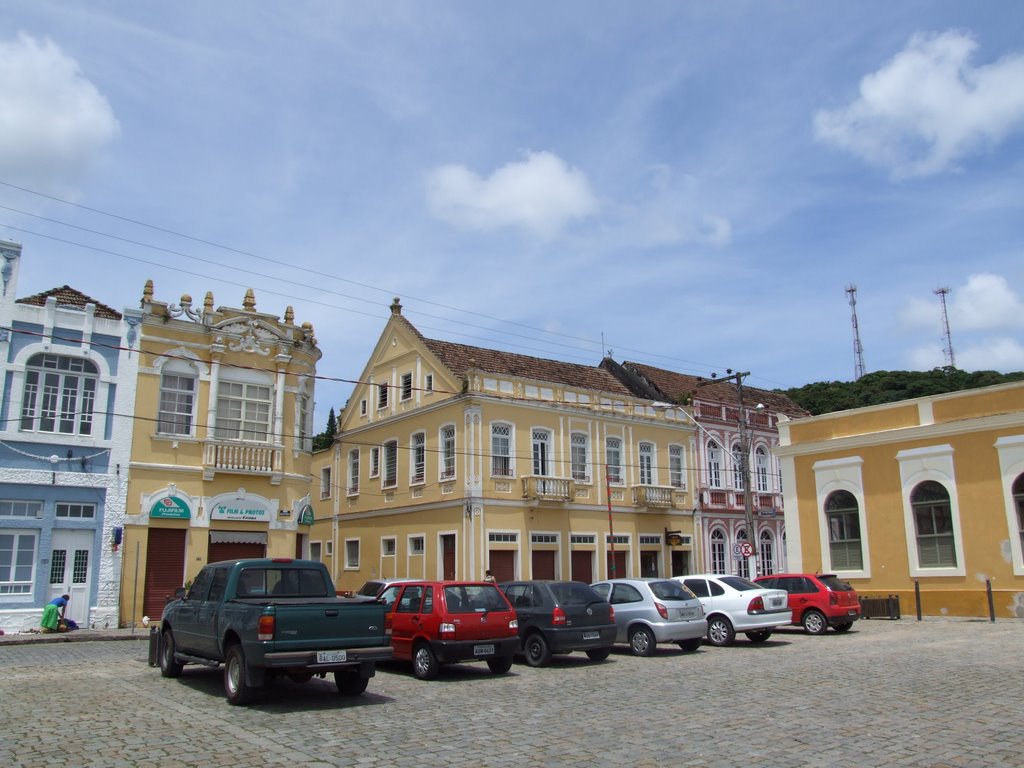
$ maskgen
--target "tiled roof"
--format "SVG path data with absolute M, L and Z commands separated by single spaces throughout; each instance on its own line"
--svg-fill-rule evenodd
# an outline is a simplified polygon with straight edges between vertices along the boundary
M 709 402 L 732 404 L 739 404 L 737 386 L 731 382 L 708 383 L 710 379 L 678 373 L 639 363 L 624 361 L 622 366 L 645 380 L 664 395 L 667 401 L 678 403 L 684 403 L 693 398 Z M 753 387 L 744 386 L 744 402 L 749 406 L 756 403 L 763 403 L 769 411 L 793 417 L 806 416 L 810 414 L 785 395 Z
M 17 299 L 16 303 L 38 306 L 44 306 L 50 296 L 56 297 L 57 305 L 61 307 L 84 310 L 86 304 L 95 304 L 95 317 L 118 320 L 122 319 L 122 315 L 112 308 L 67 285 L 23 298 Z
M 548 359 L 426 338 L 404 316 L 394 315 L 397 319 L 404 323 L 448 369 L 458 376 L 464 377 L 469 368 L 496 374 L 519 377 L 625 396 L 631 396 L 630 390 L 603 368 Z

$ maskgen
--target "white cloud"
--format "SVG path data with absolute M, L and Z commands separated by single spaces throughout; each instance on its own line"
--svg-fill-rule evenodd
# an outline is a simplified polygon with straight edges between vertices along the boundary
M 435 169 L 428 174 L 426 186 L 427 205 L 434 216 L 460 228 L 482 230 L 492 230 L 507 227 L 518 227 L 545 238 L 553 237 L 570 221 L 587 217 L 598 210 L 598 203 L 584 174 L 577 169 L 569 167 L 562 159 L 550 152 L 527 152 L 523 161 L 506 164 L 485 180 L 462 165 L 447 165 Z
M 1008 372 L 1024 370 L 1024 347 L 1019 340 L 1007 337 L 993 337 L 967 346 L 961 350 L 954 349 L 958 369 L 969 371 L 982 370 L 994 370 L 1002 372 Z
M 51 40 L 40 41 L 22 32 L 14 41 L 0 43 L 0 137 L 0 175 L 30 186 L 70 192 L 101 150 L 119 134 L 119 125 L 107 100 L 82 74 L 76 61 L 68 56 Z
M 896 177 L 926 176 L 954 168 L 961 159 L 1001 141 L 1007 134 L 1024 124 L 1024 55 L 1008 55 L 993 64 L 976 68 L 969 61 L 977 46 L 973 38 L 961 32 L 951 31 L 935 35 L 913 35 L 906 48 L 877 71 L 860 80 L 860 97 L 844 108 L 818 111 L 814 119 L 816 137 L 888 170 Z
M 1006 279 L 999 275 L 981 273 L 969 277 L 967 284 L 954 295 L 951 310 L 951 322 L 966 331 L 1017 328 L 1024 326 L 1024 302 L 1014 293 Z

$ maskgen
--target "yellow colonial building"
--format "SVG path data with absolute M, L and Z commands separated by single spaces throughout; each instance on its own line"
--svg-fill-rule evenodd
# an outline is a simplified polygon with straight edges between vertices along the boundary
M 199 309 L 186 294 L 177 305 L 154 300 L 151 280 L 143 295 L 141 322 L 132 330 L 138 333 L 138 379 L 122 553 L 121 623 L 137 624 L 143 616 L 160 617 L 165 597 L 193 577 L 205 563 L 239 557 L 300 556 L 308 552 L 307 534 L 314 516 L 310 503 L 311 419 L 316 365 L 321 355 L 309 323 L 297 326 L 290 306 L 283 317 L 259 312 L 251 288 L 239 308 L 215 307 L 211 292 Z
M 320 482 L 310 551 L 328 563 L 340 591 L 356 590 L 368 578 L 403 577 L 481 579 L 489 568 L 497 578 L 569 578 L 589 582 L 609 576 L 651 576 L 689 572 L 695 557 L 693 533 L 695 432 L 680 408 L 661 408 L 633 395 L 605 369 L 426 339 L 404 316 L 396 298 L 387 324 L 341 417 L 336 445 L 314 456 L 314 478 Z
M 782 467 L 789 566 L 796 572 L 833 572 L 849 580 L 862 595 L 899 595 L 904 614 L 913 613 L 918 605 L 924 615 L 989 616 L 989 591 L 995 616 L 1024 618 L 1024 383 L 1013 383 L 780 422 L 780 444 L 775 450 Z

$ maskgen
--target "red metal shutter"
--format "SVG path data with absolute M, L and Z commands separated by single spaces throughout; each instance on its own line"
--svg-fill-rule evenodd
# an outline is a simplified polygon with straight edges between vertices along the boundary
M 151 621 L 158 621 L 167 598 L 173 596 L 176 589 L 183 586 L 184 576 L 186 531 L 182 529 L 166 529 L 150 528 L 148 537 L 143 602 L 143 615 L 150 617 Z
M 210 542 L 208 562 L 216 562 L 224 560 L 231 560 L 257 558 L 265 558 L 265 545 L 260 543 L 221 542 L 214 543 Z
M 532 579 L 555 579 L 555 557 L 556 553 L 553 551 L 534 551 L 531 558 L 532 562 Z
M 489 568 L 498 582 L 515 580 L 515 552 L 504 550 L 491 550 L 489 553 Z
M 589 584 L 594 582 L 593 563 L 593 552 L 586 550 L 575 550 L 571 552 L 571 579 L 575 581 L 580 581 Z

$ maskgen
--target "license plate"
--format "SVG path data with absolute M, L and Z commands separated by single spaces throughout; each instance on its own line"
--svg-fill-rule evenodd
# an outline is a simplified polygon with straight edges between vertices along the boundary
M 596 631 L 587 631 L 582 633 L 582 640 L 596 640 L 600 638 L 600 633 Z
M 855 609 L 851 609 L 848 611 L 848 615 L 851 616 L 856 616 L 857 614 L 856 610 Z
M 478 645 L 474 646 L 474 655 L 478 656 L 493 655 L 495 650 L 494 644 L 489 644 L 487 645 Z
M 338 663 L 347 661 L 347 652 L 343 650 L 337 651 L 317 651 L 317 663 Z

